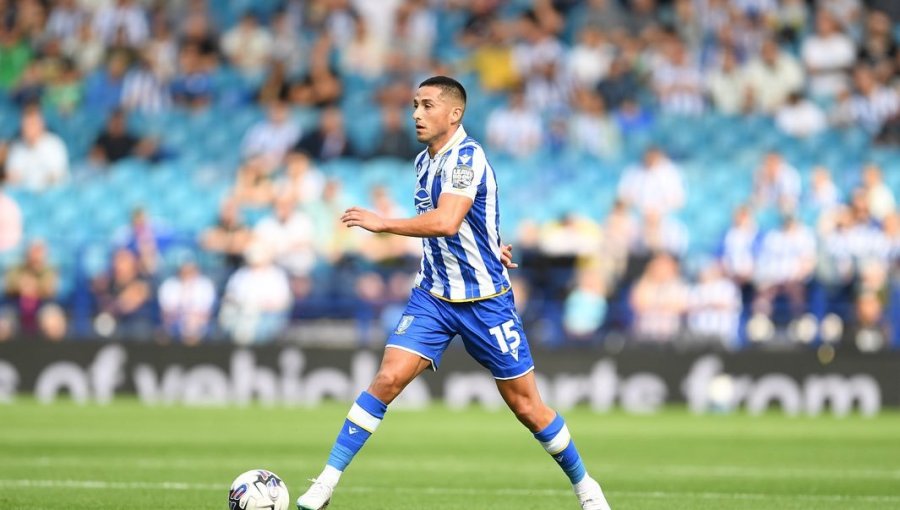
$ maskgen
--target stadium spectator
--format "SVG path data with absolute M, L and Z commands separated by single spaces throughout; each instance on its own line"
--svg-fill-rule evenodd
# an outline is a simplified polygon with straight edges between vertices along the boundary
M 644 273 L 633 288 L 630 299 L 634 315 L 633 332 L 637 341 L 642 341 L 659 343 L 671 341 L 681 332 L 683 316 L 687 310 L 689 294 L 689 288 L 680 277 L 678 263 L 668 254 L 658 254 L 650 261 Z
M 391 235 L 390 234 L 361 232 L 360 254 L 367 260 L 378 264 L 384 270 L 410 269 L 418 265 L 420 259 L 421 241 L 415 238 Z M 405 217 L 406 213 L 394 200 L 385 186 L 375 185 L 370 190 L 369 199 L 373 212 L 384 218 L 396 218 Z
M 172 244 L 174 240 L 174 233 L 160 222 L 152 221 L 144 208 L 138 207 L 132 211 L 130 224 L 116 233 L 115 238 L 119 246 L 127 249 L 137 256 L 141 272 L 147 275 L 154 275 L 159 269 L 160 257 Z
M 605 320 L 607 309 L 605 283 L 603 273 L 588 268 L 577 271 L 575 288 L 566 297 L 563 306 L 563 326 L 568 338 L 576 340 L 590 340 L 598 333 Z
M 151 24 L 151 36 L 149 41 L 145 44 L 140 52 L 141 56 L 141 61 L 148 70 L 162 83 L 168 83 L 176 73 L 178 64 L 178 43 L 169 20 L 164 11 L 160 11 L 154 14 Z
M 587 216 L 577 214 L 573 212 L 566 212 L 556 219 L 547 222 L 540 227 L 538 247 L 543 254 L 553 257 L 570 257 L 587 261 L 591 259 L 600 251 L 603 235 L 600 225 Z
M 880 133 L 887 122 L 897 117 L 900 112 L 900 94 L 893 88 L 879 84 L 871 68 L 864 66 L 857 66 L 853 73 L 854 93 L 839 103 L 837 114 L 839 123 L 857 125 L 874 135 Z
M 625 99 L 621 104 L 619 109 L 614 114 L 615 119 L 624 138 L 626 139 L 630 136 L 649 132 L 653 127 L 655 120 L 653 113 L 636 101 L 632 99 Z
M 515 90 L 510 93 L 507 105 L 495 109 L 488 115 L 486 128 L 488 141 L 494 149 L 506 154 L 518 157 L 526 157 L 534 153 L 541 145 L 543 141 L 543 130 L 540 115 L 526 105 L 524 92 L 520 90 Z
M 348 204 L 343 194 L 341 182 L 332 178 L 326 182 L 320 198 L 304 205 L 304 209 L 310 216 L 315 226 L 316 236 L 314 240 L 317 252 L 335 266 L 339 268 L 357 255 L 362 235 L 358 229 L 341 228 L 340 217 L 347 208 Z
M 880 71 L 875 74 L 882 74 L 891 75 L 895 71 L 893 62 L 898 53 L 898 45 L 894 38 L 892 21 L 884 12 L 870 10 L 867 14 L 864 33 L 859 48 L 859 62 Z
M 178 59 L 179 63 L 177 72 L 171 83 L 171 92 L 176 104 L 193 109 L 202 109 L 209 105 L 214 93 L 213 84 L 213 78 L 209 62 L 205 59 L 200 46 L 192 44 L 187 44 L 182 46 Z
M 604 255 L 610 259 L 609 264 L 612 282 L 617 282 L 625 273 L 628 261 L 628 255 L 639 234 L 639 226 L 626 203 L 617 199 L 603 226 L 604 241 L 603 248 Z
M 640 164 L 632 165 L 625 170 L 619 182 L 618 189 L 618 197 L 625 202 L 636 209 L 643 215 L 653 212 L 663 215 L 679 210 L 685 203 L 685 192 L 680 170 L 658 147 L 650 147 L 645 151 L 643 160 Z
M 799 174 L 796 169 L 785 161 L 780 153 L 771 150 L 764 158 L 762 164 L 756 171 L 754 185 L 753 202 L 755 207 L 763 209 L 773 207 L 783 213 L 791 213 L 796 209 L 801 193 L 801 182 Z
M 594 89 L 606 75 L 615 57 L 615 47 L 609 43 L 606 36 L 597 26 L 587 25 L 578 33 L 578 43 L 568 52 L 568 62 L 575 84 L 581 89 Z
M 21 117 L 21 137 L 11 145 L 6 164 L 6 173 L 7 183 L 12 186 L 20 186 L 33 191 L 41 191 L 46 190 L 67 180 L 69 176 L 68 152 L 65 143 L 56 135 L 46 130 L 43 116 L 37 105 L 30 105 L 23 110 Z
M 623 9 L 622 4 L 615 0 L 588 0 L 585 4 L 583 13 L 574 20 L 582 25 L 595 27 L 604 33 L 613 33 L 619 31 L 627 30 L 628 14 L 627 10 Z
M 663 215 L 651 209 L 646 211 L 643 216 L 638 235 L 631 249 L 632 254 L 649 256 L 658 253 L 667 253 L 677 258 L 682 256 L 687 252 L 689 241 L 687 229 L 678 219 L 670 215 Z
M 227 282 L 218 317 L 220 326 L 236 343 L 243 344 L 259 343 L 273 340 L 284 327 L 291 304 L 291 290 L 287 276 L 283 270 L 273 264 L 266 247 L 258 242 L 250 245 L 245 255 L 246 264 L 231 276 Z
M 57 297 L 59 276 L 57 271 L 49 265 L 47 258 L 47 247 L 43 241 L 35 240 L 29 244 L 23 262 L 9 270 L 5 276 L 5 298 L 10 307 L 3 315 L 14 318 L 17 323 L 17 332 L 24 336 L 40 335 L 53 340 L 61 340 L 66 331 L 66 317 L 60 306 L 55 301 Z
M 33 57 L 32 50 L 26 39 L 21 36 L 16 29 L 9 26 L 5 23 L 0 23 L 0 64 L 0 90 L 7 91 L 17 85 L 23 74 L 28 67 Z
M 741 294 L 737 285 L 725 275 L 718 263 L 714 262 L 709 264 L 701 271 L 698 282 L 691 287 L 687 320 L 688 329 L 693 335 L 718 341 L 725 347 L 732 350 L 737 349 L 738 331 L 741 309 Z
M 99 8 L 93 16 L 93 28 L 103 42 L 109 45 L 122 36 L 130 47 L 136 47 L 147 40 L 149 36 L 149 30 L 147 14 L 143 7 L 132 0 L 116 0 Z
M 246 158 L 256 157 L 260 158 L 267 168 L 273 168 L 279 165 L 290 148 L 296 144 L 301 134 L 300 128 L 290 115 L 290 110 L 284 102 L 275 101 L 268 106 L 267 118 L 258 122 L 249 128 L 244 137 L 241 146 L 242 155 Z
M 237 270 L 243 263 L 243 255 L 252 240 L 252 232 L 242 221 L 239 208 L 236 201 L 232 199 L 225 199 L 221 204 L 217 222 L 202 233 L 200 239 L 200 243 L 204 250 L 224 256 L 225 264 L 229 274 Z
M 833 15 L 826 11 L 820 10 L 816 17 L 816 23 L 815 32 L 804 39 L 801 49 L 802 59 L 809 75 L 809 88 L 811 95 L 815 98 L 828 98 L 833 97 L 848 87 L 847 73 L 856 61 L 856 50 L 853 40 L 843 32 Z
M 51 7 L 44 31 L 44 37 L 65 41 L 77 38 L 82 25 L 89 25 L 89 13 L 75 0 L 57 0 Z
M 759 56 L 750 60 L 743 69 L 749 94 L 755 109 L 764 113 L 774 113 L 781 105 L 785 103 L 790 94 L 801 90 L 804 84 L 804 72 L 798 61 L 787 52 L 781 49 L 775 41 L 770 39 L 764 42 L 760 51 Z
M 890 215 L 894 212 L 896 203 L 893 191 L 890 188 L 883 180 L 883 175 L 880 167 L 871 163 L 863 169 L 862 178 L 862 189 L 869 214 L 876 220 L 880 222 Z
M 421 150 L 421 146 L 415 142 L 413 137 L 406 128 L 403 110 L 397 107 L 387 106 L 382 109 L 381 120 L 381 127 L 379 131 L 380 142 L 374 155 L 394 157 L 402 159 L 411 159 Z
M 297 204 L 301 207 L 319 200 L 322 196 L 326 184 L 326 180 L 322 172 L 315 167 L 307 154 L 300 152 L 289 153 L 285 162 L 285 176 L 276 184 L 279 191 L 288 195 Z
M 568 121 L 568 130 L 566 142 L 572 147 L 582 150 L 596 157 L 603 159 L 611 159 L 617 157 L 621 151 L 622 142 L 619 127 L 607 111 L 601 95 L 593 91 L 583 90 L 576 93 L 575 111 Z
M 244 161 L 237 174 L 232 192 L 232 196 L 239 207 L 259 208 L 266 207 L 271 204 L 274 199 L 276 191 L 263 159 L 259 157 L 253 157 Z
M 265 66 L 269 63 L 274 49 L 274 43 L 272 35 L 269 29 L 259 23 L 258 16 L 251 11 L 246 11 L 237 24 L 222 35 L 221 46 L 222 51 L 232 65 L 248 78 L 258 78 L 264 75 Z
M 139 57 L 137 65 L 129 70 L 125 75 L 122 87 L 121 106 L 127 110 L 150 114 L 157 114 L 170 110 L 173 100 L 171 94 L 169 80 L 174 72 L 174 67 L 171 71 L 160 69 L 163 65 L 153 63 L 159 61 L 159 57 L 153 57 L 148 50 Z
M 14 198 L 3 192 L 3 183 L 2 176 L 3 172 L 2 157 L 0 153 L 0 254 L 15 249 L 19 244 L 22 238 L 23 232 L 23 222 L 21 209 Z
M 145 159 L 152 159 L 158 154 L 157 143 L 151 139 L 141 139 L 129 132 L 126 123 L 126 113 L 120 109 L 116 109 L 110 115 L 105 128 L 97 137 L 91 150 L 90 159 L 96 164 L 101 166 L 114 163 L 124 158 L 133 157 Z
M 824 131 L 828 125 L 826 116 L 823 110 L 813 102 L 805 98 L 797 91 L 788 96 L 787 102 L 775 111 L 775 124 L 780 131 L 790 136 L 804 138 L 818 134 Z
M 321 114 L 318 129 L 302 137 L 294 147 L 294 151 L 304 152 L 310 155 L 314 161 L 326 161 L 341 157 L 350 157 L 355 155 L 356 151 L 345 130 L 343 115 L 339 108 L 331 106 L 324 109 Z
M 639 88 L 639 81 L 638 77 L 627 60 L 620 55 L 613 60 L 605 77 L 601 79 L 597 86 L 598 92 L 602 95 L 605 102 L 611 110 L 617 109 L 626 101 L 634 98 Z
M 668 42 L 663 43 L 661 62 L 656 65 L 652 73 L 652 84 L 663 112 L 679 115 L 699 115 L 705 110 L 703 80 L 699 67 L 693 56 L 681 41 L 675 38 L 669 38 Z
M 429 7 L 427 0 L 408 0 L 399 6 L 395 20 L 392 42 L 393 50 L 399 50 L 405 61 L 410 63 L 413 69 L 419 69 L 424 68 L 427 62 L 431 57 L 438 31 L 437 25 L 438 21 L 437 13 Z
M 293 22 L 293 17 L 286 9 L 277 12 L 271 24 L 273 41 L 272 48 L 272 65 L 278 64 L 284 68 L 287 74 L 295 75 L 301 71 L 306 62 L 307 48 L 299 36 L 299 33 Z
M 168 278 L 163 282 L 158 291 L 159 306 L 162 313 L 163 327 L 167 335 L 189 345 L 197 344 L 208 335 L 210 319 L 216 299 L 215 288 L 212 281 L 201 273 L 195 262 L 188 261 L 181 264 L 177 275 Z
M 368 21 L 364 18 L 359 18 L 355 24 L 355 32 L 352 39 L 341 50 L 341 63 L 343 70 L 346 74 L 372 79 L 381 75 L 385 68 L 388 50 L 386 42 L 370 29 Z
M 746 83 L 746 78 L 740 69 L 737 54 L 732 50 L 727 50 L 722 52 L 718 68 L 711 72 L 707 80 L 709 93 L 713 105 L 720 113 L 731 115 L 742 113 L 748 109 L 749 98 Z
M 805 286 L 815 267 L 816 241 L 811 231 L 794 217 L 789 215 L 783 219 L 781 228 L 769 232 L 763 237 L 755 265 L 754 280 L 757 290 L 754 305 L 754 311 L 768 315 L 773 314 L 773 302 L 777 296 L 782 295 L 788 298 L 791 318 L 799 317 L 806 309 Z
M 87 108 L 105 115 L 122 103 L 124 82 L 124 78 L 129 66 L 129 57 L 124 50 L 110 52 L 105 68 L 88 76 L 85 81 L 84 101 Z
M 89 23 L 82 23 L 79 27 L 76 37 L 65 39 L 63 42 L 63 50 L 66 56 L 72 59 L 78 69 L 83 75 L 91 72 L 98 68 L 105 58 L 106 52 L 106 48 L 103 43 L 99 39 Z
M 300 278 L 309 276 L 315 266 L 317 258 L 314 247 L 315 232 L 313 223 L 309 216 L 302 211 L 296 208 L 296 203 L 290 194 L 282 192 L 275 199 L 273 206 L 273 214 L 262 219 L 256 224 L 253 230 L 253 241 L 265 245 L 273 262 L 288 273 L 293 278 Z
M 474 48 L 469 60 L 469 65 L 479 77 L 479 82 L 483 90 L 487 92 L 502 92 L 511 90 L 520 84 L 521 78 L 515 60 L 513 45 L 510 43 L 512 27 L 500 19 L 493 19 L 490 23 L 488 40 Z
M 814 211 L 820 214 L 829 212 L 839 206 L 841 202 L 840 192 L 833 180 L 830 171 L 824 167 L 820 166 L 813 169 L 811 175 L 809 195 L 807 197 L 807 205 Z
M 56 72 L 50 73 L 43 95 L 42 104 L 65 115 L 70 114 L 77 109 L 83 98 L 83 85 L 80 74 L 72 61 L 67 58 L 61 58 L 57 64 L 59 68 Z
M 94 280 L 92 285 L 98 313 L 95 318 L 94 325 L 96 333 L 104 337 L 115 335 L 133 339 L 144 338 L 150 335 L 153 329 L 152 312 L 152 288 L 148 276 L 141 271 L 139 260 L 133 252 L 125 247 L 114 251 L 111 268 L 108 273 L 100 275 Z
M 759 238 L 759 231 L 749 208 L 743 206 L 736 209 L 733 216 L 732 224 L 726 232 L 722 242 L 721 264 L 725 274 L 740 285 L 744 296 L 748 294 L 749 286 L 752 281 L 755 270 L 755 261 L 756 245 Z

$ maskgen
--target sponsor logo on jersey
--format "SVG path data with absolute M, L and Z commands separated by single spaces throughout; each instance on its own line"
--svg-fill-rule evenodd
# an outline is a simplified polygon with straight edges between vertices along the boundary
M 460 189 L 468 188 L 472 183 L 474 179 L 474 171 L 472 167 L 466 164 L 462 164 L 457 166 L 453 169 L 451 181 L 453 188 Z

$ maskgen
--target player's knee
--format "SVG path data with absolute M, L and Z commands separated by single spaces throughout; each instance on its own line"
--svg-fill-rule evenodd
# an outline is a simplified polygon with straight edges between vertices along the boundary
M 390 371 L 381 370 L 376 375 L 370 389 L 371 393 L 385 403 L 389 403 L 399 395 L 407 383 L 398 373 Z
M 509 403 L 509 407 L 519 420 L 525 425 L 530 427 L 537 422 L 537 413 L 539 406 L 531 399 L 523 397 L 512 399 Z

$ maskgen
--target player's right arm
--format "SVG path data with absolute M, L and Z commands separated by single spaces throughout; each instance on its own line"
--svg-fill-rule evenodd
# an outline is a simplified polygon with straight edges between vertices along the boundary
M 341 219 L 342 223 L 348 227 L 357 226 L 376 233 L 383 232 L 412 237 L 442 237 L 453 236 L 458 232 L 463 220 L 473 204 L 473 200 L 467 196 L 449 193 L 442 193 L 435 209 L 411 218 L 395 219 L 383 218 L 375 213 L 358 207 L 352 207 L 345 212 Z

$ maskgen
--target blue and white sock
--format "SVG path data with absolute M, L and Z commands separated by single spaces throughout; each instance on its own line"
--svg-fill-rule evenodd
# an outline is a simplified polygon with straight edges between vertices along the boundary
M 544 429 L 534 435 L 546 451 L 551 455 L 567 475 L 573 485 L 577 484 L 585 478 L 586 470 L 563 418 L 558 413 L 556 418 Z
M 375 432 L 384 417 L 388 406 L 369 393 L 364 391 L 360 395 L 351 408 L 332 449 L 327 465 L 318 480 L 333 486 L 336 485 L 340 476 L 371 435 Z

